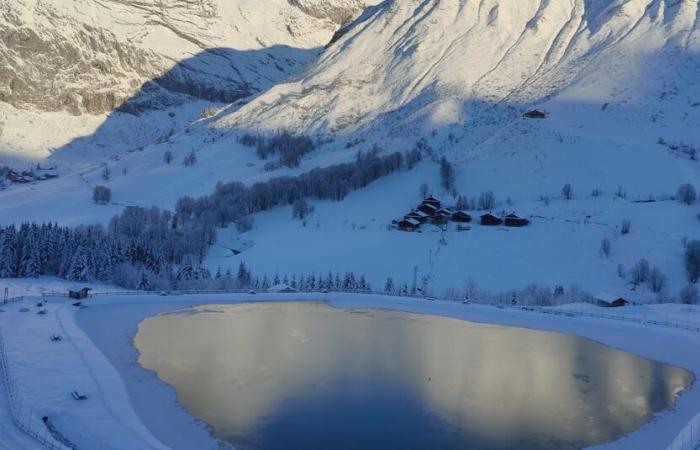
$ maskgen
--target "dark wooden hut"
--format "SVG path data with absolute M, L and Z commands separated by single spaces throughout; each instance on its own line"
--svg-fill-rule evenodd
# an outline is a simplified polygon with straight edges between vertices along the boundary
M 69 290 L 68 293 L 69 298 L 78 299 L 83 299 L 87 298 L 89 293 L 92 289 L 87 287 L 84 287 L 77 291 Z
M 545 119 L 547 116 L 545 112 L 540 110 L 532 110 L 525 113 L 524 113 L 523 117 L 529 119 Z
M 441 206 L 441 202 L 437 199 L 431 196 L 426 198 L 422 201 L 422 204 L 428 204 L 433 206 L 437 209 L 436 210 L 440 208 Z
M 397 226 L 399 230 L 404 231 L 414 231 L 418 230 L 420 226 L 420 222 L 414 219 L 405 219 L 401 221 L 400 221 Z
M 529 224 L 529 220 L 518 216 L 515 214 L 510 214 L 505 217 L 505 225 L 511 227 L 523 227 L 528 225 Z
M 503 221 L 502 219 L 489 213 L 485 214 L 480 217 L 481 221 L 481 225 L 490 226 L 495 226 L 500 225 L 504 222 Z
M 420 211 L 425 213 L 432 217 L 438 210 L 440 208 L 435 206 L 432 204 L 426 203 L 424 202 L 417 208 L 419 212 Z
M 455 222 L 466 223 L 471 222 L 472 219 L 470 215 L 463 211 L 457 211 L 452 214 L 451 219 L 451 220 Z

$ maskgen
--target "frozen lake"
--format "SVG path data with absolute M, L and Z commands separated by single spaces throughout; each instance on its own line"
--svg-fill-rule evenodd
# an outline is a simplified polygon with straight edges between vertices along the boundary
M 215 305 L 144 319 L 135 338 L 140 364 L 174 387 L 180 401 L 192 415 L 210 424 L 215 435 L 242 450 L 273 449 L 470 449 L 493 450 L 576 449 L 618 439 L 649 421 L 654 413 L 671 407 L 679 393 L 693 381 L 690 372 L 606 347 L 589 340 L 565 334 L 473 323 L 447 318 L 379 310 L 342 310 L 320 303 L 298 302 L 257 304 Z

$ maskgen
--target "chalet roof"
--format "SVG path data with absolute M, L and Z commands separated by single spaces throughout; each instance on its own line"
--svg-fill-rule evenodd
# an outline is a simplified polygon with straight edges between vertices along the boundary
M 600 301 L 604 301 L 608 303 L 612 303 L 618 300 L 625 300 L 624 298 L 618 295 L 611 294 L 607 293 L 601 293 L 597 295 L 596 295 L 595 299 Z
M 490 217 L 493 218 L 500 219 L 500 218 L 496 216 L 491 213 L 487 213 L 482 215 L 479 217 L 484 218 Z
M 419 208 L 428 208 L 437 211 L 438 209 L 438 207 L 432 204 L 423 202 L 420 206 L 419 204 Z
M 416 210 L 418 211 L 413 211 L 406 215 L 405 217 L 413 217 L 428 218 L 429 216 L 430 215 L 422 211 Z
M 406 218 L 406 219 L 401 222 L 403 222 L 411 224 L 411 225 L 420 226 L 420 222 L 418 220 L 411 218 Z
M 510 213 L 512 214 L 509 214 L 505 217 L 508 218 L 516 219 L 520 219 L 522 218 L 518 216 L 514 213 Z
M 468 216 L 469 214 L 464 211 L 460 210 L 453 212 L 453 215 L 457 215 L 458 214 Z
M 437 199 L 431 196 L 429 196 L 423 200 L 424 204 L 425 202 L 432 203 L 440 203 L 440 200 Z

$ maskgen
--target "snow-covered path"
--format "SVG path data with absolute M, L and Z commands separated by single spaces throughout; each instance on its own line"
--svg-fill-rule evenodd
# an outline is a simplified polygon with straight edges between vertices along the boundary
M 0 439 L 0 450 L 16 450 L 20 449 L 25 450 L 41 449 L 42 447 L 16 427 L 11 416 L 9 401 L 5 384 L 3 378 L 0 376 L 0 428 L 2 432 Z

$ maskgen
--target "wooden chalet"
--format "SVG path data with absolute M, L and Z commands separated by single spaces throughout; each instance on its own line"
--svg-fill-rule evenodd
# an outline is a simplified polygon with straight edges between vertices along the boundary
M 504 222 L 503 221 L 502 219 L 490 213 L 486 214 L 485 214 L 480 217 L 481 223 L 481 225 L 488 226 L 495 226 L 500 225 Z
M 441 208 L 441 202 L 437 199 L 431 196 L 424 199 L 421 204 L 428 204 L 434 206 L 436 210 Z
M 505 217 L 505 225 L 511 227 L 523 227 L 529 225 L 529 220 L 524 218 L 522 218 L 513 213 L 514 214 L 510 214 Z
M 523 117 L 529 119 L 545 119 L 547 116 L 545 112 L 540 110 L 531 110 L 523 114 Z
M 412 211 L 412 212 L 408 214 L 403 218 L 408 219 L 412 219 L 417 221 L 420 223 L 424 223 L 428 221 L 429 217 L 429 215 L 421 211 Z
M 440 208 L 432 204 L 423 202 L 417 209 L 417 210 L 425 213 L 432 217 L 438 210 Z
M 421 222 L 420 223 L 417 219 L 407 218 L 397 223 L 397 228 L 402 231 L 416 231 L 420 228 Z
M 606 307 L 622 307 L 630 303 L 629 301 L 622 297 L 615 295 L 604 293 L 602 293 L 597 295 L 595 299 L 597 306 Z
M 451 219 L 451 220 L 455 222 L 466 223 L 471 222 L 472 219 L 470 215 L 463 211 L 457 211 L 452 214 Z

